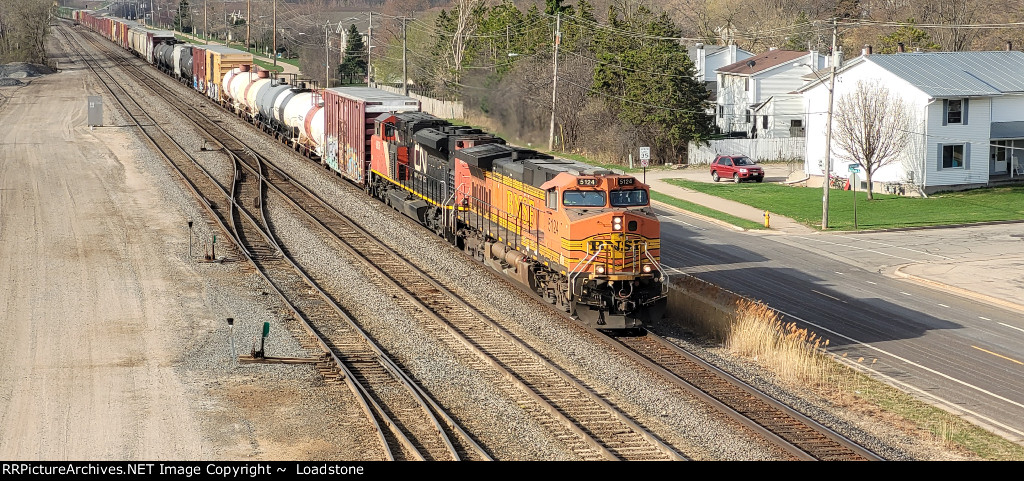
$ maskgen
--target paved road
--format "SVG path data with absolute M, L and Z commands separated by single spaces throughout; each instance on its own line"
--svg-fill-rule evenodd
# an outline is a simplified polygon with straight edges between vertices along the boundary
M 740 232 L 705 219 L 667 209 L 659 212 L 663 220 L 663 262 L 668 266 L 695 275 L 739 293 L 762 300 L 830 339 L 830 350 L 851 359 L 865 358 L 861 366 L 922 398 L 957 411 L 1017 441 L 1024 440 L 1024 310 L 1024 270 L 1024 224 L 1014 224 L 874 233 L 824 233 L 798 225 L 767 232 Z M 703 200 L 721 210 L 730 211 L 728 203 Z M 647 179 L 658 190 L 660 174 Z M 702 172 L 687 172 L 698 181 Z

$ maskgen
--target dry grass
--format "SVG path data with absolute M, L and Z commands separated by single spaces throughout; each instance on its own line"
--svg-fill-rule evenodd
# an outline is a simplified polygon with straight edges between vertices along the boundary
M 809 330 L 797 327 L 795 323 L 783 323 L 778 313 L 762 303 L 742 299 L 736 302 L 735 318 L 728 330 L 724 345 L 734 353 L 756 360 L 773 371 L 785 381 L 815 384 L 829 381 L 835 378 L 838 367 L 823 351 L 830 343 Z
M 777 375 L 781 381 L 819 396 L 838 408 L 847 409 L 905 433 L 917 440 L 929 439 L 961 457 L 1000 460 L 1024 460 L 1024 448 L 974 425 L 960 417 L 925 403 L 898 389 L 868 377 L 849 365 L 872 366 L 877 359 L 847 359 L 845 353 L 840 359 L 827 352 L 828 340 L 791 322 L 783 322 L 778 312 L 759 302 L 751 300 L 691 276 L 672 276 L 673 291 L 669 298 L 669 311 L 674 319 L 706 338 L 723 346 L 736 355 L 753 360 Z

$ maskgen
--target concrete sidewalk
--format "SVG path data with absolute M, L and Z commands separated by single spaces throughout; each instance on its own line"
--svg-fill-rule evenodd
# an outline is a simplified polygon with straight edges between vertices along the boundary
M 770 229 L 749 231 L 758 235 L 765 234 L 790 235 L 796 237 L 811 236 L 855 236 L 866 241 L 882 241 L 895 245 L 913 244 L 914 248 L 926 252 L 944 252 L 948 257 L 894 266 L 881 264 L 860 266 L 887 273 L 891 276 L 1024 313 L 1024 252 L 1019 245 L 1024 236 L 1024 223 L 1005 223 L 998 225 L 915 229 L 911 230 L 867 232 L 822 231 L 777 214 L 770 214 Z M 685 169 L 670 169 L 660 168 L 646 172 L 646 181 L 653 191 L 697 204 L 757 223 L 764 223 L 764 211 L 740 203 L 670 184 L 667 179 L 680 179 L 712 183 L 709 167 L 705 166 L 693 166 Z M 802 177 L 794 164 L 765 164 L 766 177 L 764 182 L 782 182 L 791 177 Z M 744 230 L 718 220 L 687 212 L 687 213 L 735 230 Z M 972 246 L 963 252 L 950 252 L 950 246 Z M 686 211 L 663 203 L 662 208 Z M 636 178 L 643 178 L 645 174 L 635 173 Z

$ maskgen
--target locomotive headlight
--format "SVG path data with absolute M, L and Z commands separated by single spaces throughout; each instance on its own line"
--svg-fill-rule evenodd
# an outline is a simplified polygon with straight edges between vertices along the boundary
M 642 267 L 643 272 L 646 273 L 650 273 L 652 270 L 652 266 L 648 264 Z
M 597 266 L 596 269 L 596 273 L 600 275 L 601 275 L 605 274 L 606 270 L 607 269 L 603 266 Z
M 622 217 L 620 216 L 617 216 L 613 217 L 613 230 L 622 230 Z

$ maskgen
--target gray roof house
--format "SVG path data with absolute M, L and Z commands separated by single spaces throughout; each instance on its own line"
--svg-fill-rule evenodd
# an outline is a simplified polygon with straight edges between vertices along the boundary
M 834 96 L 835 116 L 840 115 L 840 99 L 856 89 L 860 81 L 895 92 L 904 103 L 911 120 L 906 129 L 909 136 L 907 144 L 894 162 L 879 169 L 873 176 L 874 182 L 911 184 L 924 193 L 992 185 L 1024 175 L 1024 51 L 988 51 L 984 52 L 925 52 L 863 55 L 848 61 L 837 71 Z M 819 77 L 797 90 L 804 98 L 807 136 L 805 172 L 809 175 L 823 175 L 828 97 L 827 72 L 818 72 Z M 831 172 L 844 177 L 848 175 L 848 162 L 833 136 Z

